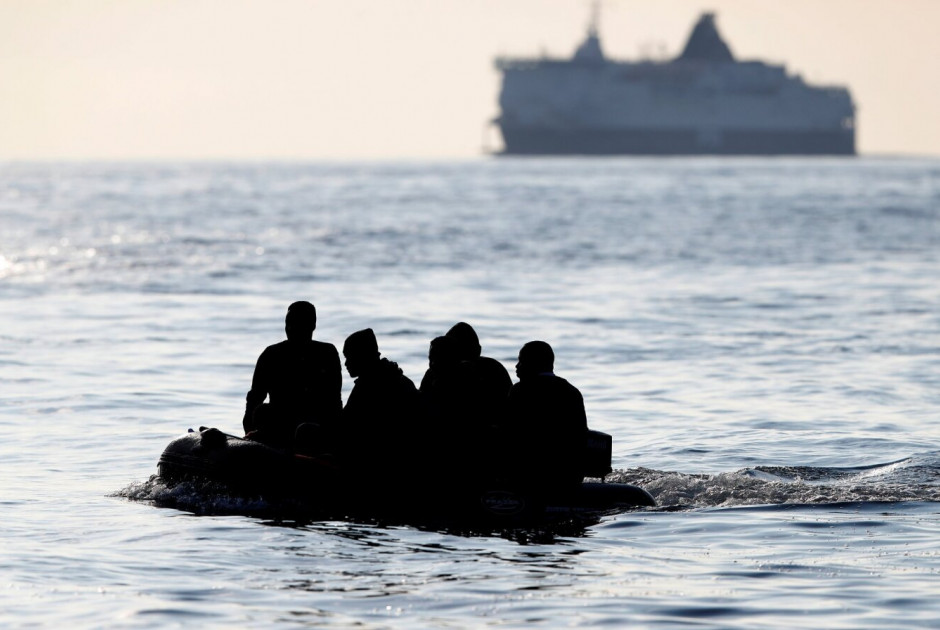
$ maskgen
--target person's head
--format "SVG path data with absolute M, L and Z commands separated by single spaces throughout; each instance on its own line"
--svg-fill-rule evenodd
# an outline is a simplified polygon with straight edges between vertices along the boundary
M 428 357 L 430 369 L 434 370 L 437 372 L 449 370 L 458 364 L 460 360 L 458 353 L 458 344 L 454 339 L 446 336 L 441 336 L 434 339 L 430 342 Z
M 456 350 L 458 359 L 462 361 L 475 359 L 481 356 L 481 348 L 478 337 L 474 329 L 468 324 L 464 322 L 459 322 L 448 331 L 445 336 L 452 339 L 456 342 Z
M 516 365 L 516 373 L 520 380 L 530 376 L 548 372 L 553 372 L 554 356 L 553 350 L 549 344 L 543 341 L 532 341 L 525 344 L 520 350 L 517 364 Z
M 345 365 L 351 377 L 357 377 L 370 365 L 378 361 L 380 357 L 376 338 L 372 329 L 368 328 L 353 333 L 344 341 L 343 352 L 345 359 Z
M 291 304 L 288 308 L 285 320 L 285 330 L 288 340 L 294 340 L 303 341 L 311 339 L 316 326 L 317 315 L 314 305 L 306 301 L 298 301 Z

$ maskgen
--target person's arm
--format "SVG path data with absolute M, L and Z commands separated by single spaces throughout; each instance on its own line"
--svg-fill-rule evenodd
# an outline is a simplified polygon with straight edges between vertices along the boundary
M 337 350 L 334 345 L 330 345 L 331 353 L 329 370 L 327 374 L 328 380 L 326 389 L 330 406 L 331 418 L 332 422 L 338 422 L 342 414 L 343 407 L 342 396 L 342 368 Z
M 577 394 L 574 415 L 577 429 L 582 433 L 586 433 L 588 426 L 586 418 L 586 412 L 582 395 L 579 390 L 576 389 Z
M 255 429 L 253 421 L 253 412 L 259 405 L 263 403 L 268 394 L 267 379 L 267 369 L 266 352 L 263 352 L 257 361 L 253 375 L 251 388 L 246 395 L 246 406 L 243 421 L 243 427 L 246 433 Z

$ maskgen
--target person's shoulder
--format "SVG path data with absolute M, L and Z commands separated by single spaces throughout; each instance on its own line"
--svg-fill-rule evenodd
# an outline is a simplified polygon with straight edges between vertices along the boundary
M 413 381 L 406 375 L 402 372 L 400 376 L 400 381 L 402 385 L 405 389 L 409 391 L 413 391 L 417 392 L 418 390 Z
M 521 380 L 511 385 L 509 392 L 509 396 L 517 396 L 521 395 L 530 390 L 534 388 L 534 384 L 530 378 L 525 380 Z
M 384 357 L 379 360 L 378 366 L 375 372 L 375 376 L 387 386 L 397 386 L 409 390 L 417 391 L 413 381 L 407 376 L 397 362 L 388 359 Z
M 316 351 L 322 352 L 320 353 L 338 354 L 337 348 L 334 344 L 317 340 L 311 340 L 312 346 Z
M 572 390 L 577 391 L 577 388 L 571 384 L 568 380 L 553 373 L 545 373 L 532 376 L 528 381 L 534 386 L 542 390 L 559 391 L 568 391 Z
M 579 389 L 568 381 L 567 379 L 554 375 L 553 378 L 557 384 L 558 387 L 578 396 L 581 397 L 581 393 Z
M 267 346 L 263 352 L 262 351 L 262 356 L 267 355 L 275 355 L 286 351 L 288 342 L 287 340 L 283 340 L 283 341 Z
M 479 366 L 483 369 L 490 372 L 497 372 L 501 374 L 506 374 L 508 377 L 508 370 L 501 362 L 494 358 L 485 356 L 481 356 L 477 360 Z
M 480 364 L 495 368 L 498 367 L 504 370 L 506 369 L 504 365 L 498 360 L 494 358 L 486 356 L 481 356 L 477 359 Z
M 574 388 L 574 386 L 566 379 L 556 374 L 552 374 L 547 377 L 554 382 L 564 387 L 569 387 Z
M 331 364 L 339 362 L 339 356 L 336 348 L 333 344 L 316 340 L 310 340 L 309 344 L 303 352 L 318 362 L 327 362 Z

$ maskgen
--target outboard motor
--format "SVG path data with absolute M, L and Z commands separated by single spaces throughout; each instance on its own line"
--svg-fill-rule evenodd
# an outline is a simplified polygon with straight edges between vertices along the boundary
M 582 470 L 585 477 L 604 479 L 612 470 L 612 436 L 596 430 L 587 430 L 586 441 L 583 455 Z

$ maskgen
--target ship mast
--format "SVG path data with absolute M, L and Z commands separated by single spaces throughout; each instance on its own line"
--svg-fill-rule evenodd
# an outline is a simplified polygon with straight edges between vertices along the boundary
M 598 37 L 598 30 L 600 19 L 600 0 L 593 0 L 591 6 L 590 17 L 588 27 L 588 37 Z
M 573 59 L 576 62 L 594 64 L 603 63 L 605 59 L 599 40 L 598 29 L 600 17 L 600 4 L 598 0 L 594 0 L 592 4 L 591 15 L 588 27 L 587 35 L 584 41 L 575 52 Z

